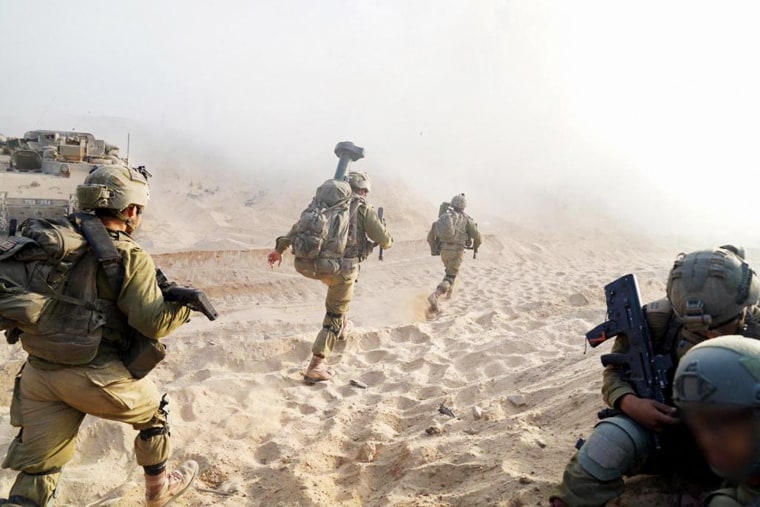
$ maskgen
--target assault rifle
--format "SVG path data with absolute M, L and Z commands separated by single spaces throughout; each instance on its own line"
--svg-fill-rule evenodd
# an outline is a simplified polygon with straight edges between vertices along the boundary
M 621 335 L 627 336 L 629 346 L 627 353 L 611 353 L 600 356 L 603 366 L 613 365 L 620 369 L 624 380 L 630 383 L 638 397 L 655 400 L 661 403 L 667 403 L 667 395 L 669 388 L 669 372 L 673 366 L 672 359 L 668 356 L 654 354 L 648 323 L 641 303 L 639 291 L 635 275 L 629 273 L 605 286 L 605 292 L 607 308 L 607 321 L 597 326 L 586 334 L 588 344 L 595 348 L 609 339 Z M 607 408 L 599 412 L 598 417 L 602 419 L 619 414 L 619 410 Z M 659 443 L 655 434 L 655 443 L 659 450 Z
M 386 221 L 384 215 L 384 209 L 383 207 L 379 207 L 377 211 L 377 214 L 379 219 L 384 226 L 386 225 Z M 384 261 L 384 250 L 382 246 L 379 246 L 379 254 L 378 258 L 380 261 Z
M 178 302 L 192 310 L 203 313 L 211 322 L 218 318 L 218 313 L 214 308 L 206 294 L 201 290 L 190 287 L 181 287 L 174 282 L 170 282 L 162 271 L 157 268 L 156 273 L 158 284 L 166 301 L 173 301 Z
M 474 241 L 470 238 L 469 237 L 465 246 L 465 249 L 469 250 L 473 250 L 473 259 L 477 259 L 478 250 L 479 249 L 474 246 Z

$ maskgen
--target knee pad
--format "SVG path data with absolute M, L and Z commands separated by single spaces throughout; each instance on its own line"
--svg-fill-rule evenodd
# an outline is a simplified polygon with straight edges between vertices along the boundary
M 139 433 L 140 439 L 146 441 L 151 439 L 157 436 L 166 435 L 170 435 L 170 430 L 168 426 L 161 427 L 157 427 L 140 430 Z
M 323 329 L 336 335 L 337 337 L 341 333 L 344 321 L 343 320 L 345 315 L 327 312 L 323 321 Z
M 651 443 L 651 436 L 649 432 L 627 417 L 623 416 L 615 416 L 599 421 L 592 434 L 579 451 L 578 462 L 585 471 L 598 480 L 606 482 L 626 475 L 634 466 L 642 464 L 648 455 Z
M 170 429 L 169 401 L 166 393 L 163 394 L 158 408 L 151 422 L 153 426 L 139 431 L 139 438 L 144 441 L 150 440 L 155 437 L 164 435 L 171 436 Z

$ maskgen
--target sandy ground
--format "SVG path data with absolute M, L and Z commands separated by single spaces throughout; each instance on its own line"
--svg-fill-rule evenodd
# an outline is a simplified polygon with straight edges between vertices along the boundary
M 280 270 L 266 267 L 266 245 L 286 230 L 309 199 L 309 190 L 295 189 L 288 197 L 255 189 L 255 183 L 221 186 L 185 180 L 157 191 L 141 239 L 170 277 L 208 290 L 222 316 L 212 323 L 199 316 L 166 340 L 170 355 L 152 377 L 171 398 L 174 463 L 192 457 L 202 465 L 197 486 L 176 505 L 200 506 L 283 505 L 538 505 L 544 503 L 580 436 L 588 435 L 601 404 L 599 350 L 585 350 L 583 334 L 604 318 L 603 284 L 630 271 L 638 275 L 645 301 L 663 296 L 665 276 L 679 247 L 652 241 L 579 232 L 537 230 L 502 224 L 488 228 L 480 258 L 466 260 L 453 299 L 443 302 L 443 313 L 429 321 L 424 301 L 443 275 L 440 259 L 431 257 L 423 238 L 435 205 L 410 206 L 404 196 L 377 193 L 405 219 L 390 220 L 399 242 L 380 263 L 376 257 L 364 263 L 351 314 L 356 326 L 350 341 L 340 344 L 329 361 L 339 374 L 329 383 L 307 387 L 299 379 L 323 314 L 324 287 L 295 273 L 289 254 Z M 88 417 L 81 431 L 77 457 L 65 470 L 58 505 L 140 505 L 143 479 L 132 452 L 133 429 Z M 7 420 L 12 377 L 24 359 L 19 347 L 0 347 L 0 448 L 4 449 L 14 433 Z M 14 474 L 1 471 L 0 491 L 8 491 Z M 438 413 L 442 403 L 451 408 L 457 418 Z M 349 385 L 351 378 L 368 384 L 365 390 Z M 475 419 L 472 407 L 479 407 L 484 417 Z

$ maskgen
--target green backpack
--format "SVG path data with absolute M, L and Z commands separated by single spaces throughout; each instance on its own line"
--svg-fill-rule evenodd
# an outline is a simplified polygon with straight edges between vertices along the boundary
M 22 224 L 19 236 L 11 237 L 0 243 L 0 330 L 4 329 L 11 343 L 20 336 L 23 347 L 29 354 L 57 364 L 80 365 L 89 363 L 96 355 L 100 344 L 107 306 L 114 303 L 97 299 L 97 269 L 100 261 L 93 252 L 75 219 L 71 217 L 60 219 L 29 219 Z
M 455 211 L 453 208 L 449 208 L 448 210 L 441 214 L 433 226 L 435 237 L 442 243 L 452 243 L 465 245 L 467 241 L 467 234 L 466 230 L 467 224 L 467 218 L 464 213 Z
M 352 193 L 350 185 L 346 182 L 332 179 L 322 184 L 317 190 L 316 194 L 311 203 L 302 213 L 294 228 L 294 235 L 292 239 L 293 254 L 298 262 L 296 266 L 309 265 L 318 272 L 337 271 L 340 267 L 340 261 L 344 256 L 348 243 L 349 236 Z M 311 277 L 313 273 L 301 272 L 306 276 Z

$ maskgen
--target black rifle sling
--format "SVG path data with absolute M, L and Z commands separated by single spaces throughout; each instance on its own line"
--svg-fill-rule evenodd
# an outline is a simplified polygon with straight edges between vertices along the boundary
M 86 214 L 77 214 L 76 217 L 80 220 L 82 232 L 104 270 L 116 297 L 118 298 L 124 278 L 123 268 L 121 262 L 121 256 L 116 247 L 113 240 L 104 225 L 97 217 Z

